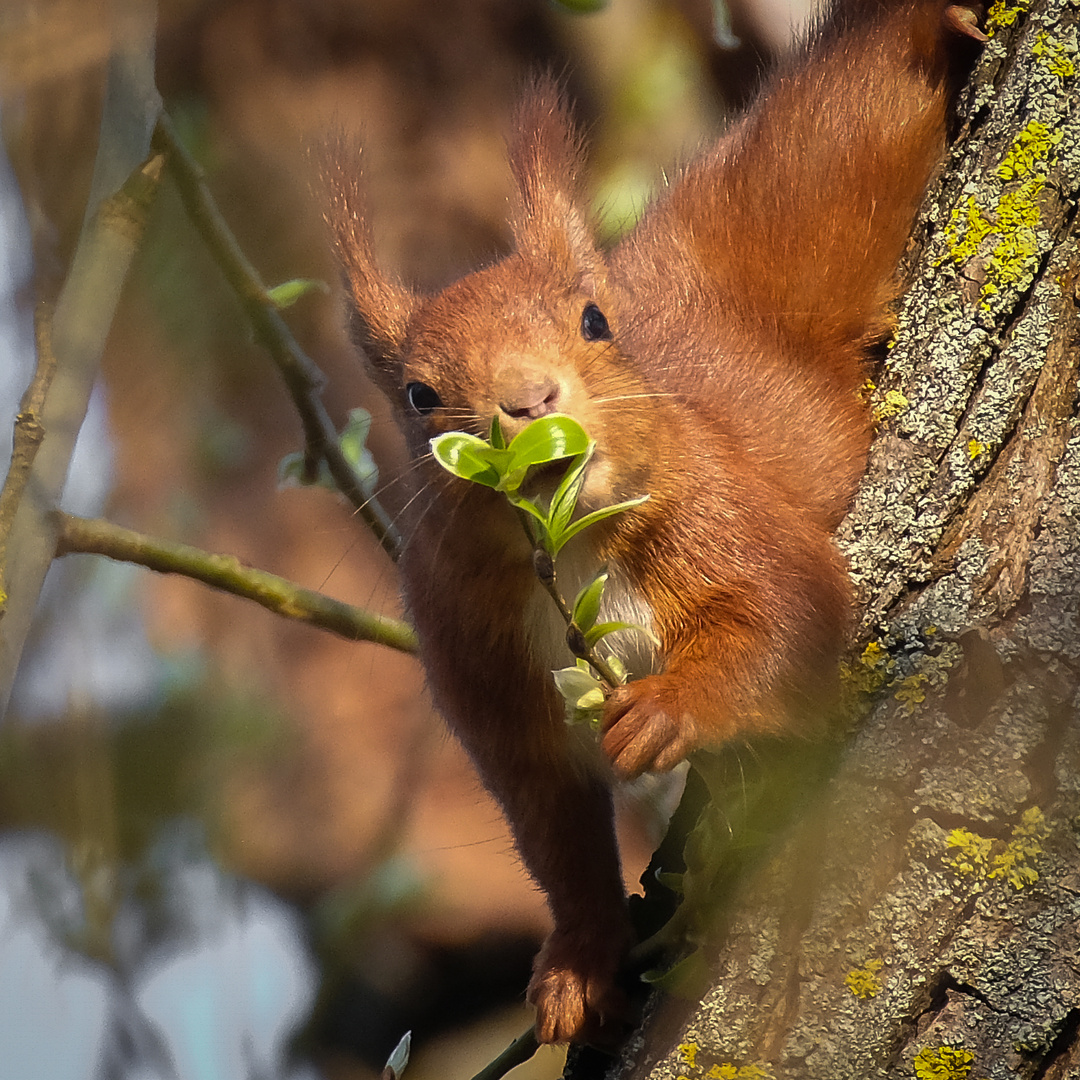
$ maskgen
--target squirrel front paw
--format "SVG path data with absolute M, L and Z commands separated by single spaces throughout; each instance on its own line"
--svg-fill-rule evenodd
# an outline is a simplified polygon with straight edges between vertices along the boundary
M 548 937 L 534 963 L 534 972 L 527 991 L 527 999 L 536 1009 L 536 1037 L 542 1043 L 586 1042 L 603 1046 L 617 1043 L 625 1031 L 629 1010 L 626 997 L 615 984 L 616 973 L 628 940 L 620 936 L 607 941 L 599 940 L 594 933 L 586 945 L 556 930 Z
M 602 722 L 603 734 L 601 745 L 617 774 L 624 779 L 632 779 L 647 771 L 667 771 L 682 761 L 697 744 L 698 730 L 693 717 L 680 699 L 677 682 L 665 675 L 654 675 L 617 688 L 608 698 Z

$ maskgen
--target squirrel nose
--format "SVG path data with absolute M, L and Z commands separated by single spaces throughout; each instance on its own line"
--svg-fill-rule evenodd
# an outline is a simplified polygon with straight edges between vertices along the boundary
M 512 380 L 499 380 L 505 384 L 499 388 L 498 401 L 500 410 L 509 418 L 521 420 L 532 420 L 556 412 L 560 394 L 559 384 L 550 376 L 516 378 Z

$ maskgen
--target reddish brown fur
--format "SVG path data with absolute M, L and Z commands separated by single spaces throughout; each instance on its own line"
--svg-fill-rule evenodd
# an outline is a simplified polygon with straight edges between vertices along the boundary
M 374 266 L 356 178 L 338 163 L 333 218 L 355 302 L 357 337 L 399 413 L 418 466 L 401 574 L 435 700 L 507 813 L 522 857 L 547 895 L 555 924 L 529 985 L 541 1040 L 559 1041 L 588 1035 L 620 1008 L 612 979 L 629 936 L 606 778 L 571 743 L 549 672 L 559 643 L 538 611 L 530 549 L 502 496 L 450 479 L 426 458 L 429 439 L 439 431 L 464 428 L 483 434 L 496 413 L 511 436 L 534 415 L 555 410 L 575 415 L 599 444 L 582 499 L 587 509 L 648 492 L 651 501 L 576 540 L 567 554 L 581 577 L 608 562 L 628 604 L 646 605 L 662 644 L 657 670 L 610 695 L 601 750 L 618 776 L 670 768 L 695 748 L 718 744 L 736 734 L 803 726 L 831 692 L 850 607 L 846 573 L 829 537 L 847 508 L 864 463 L 870 430 L 857 396 L 866 345 L 882 334 L 897 263 L 928 176 L 943 148 L 949 84 L 943 0 L 852 0 L 832 15 L 804 55 L 776 74 L 751 113 L 675 183 L 631 235 L 606 258 L 594 247 L 579 200 L 581 148 L 555 88 L 543 81 L 520 108 L 509 155 L 522 197 L 515 221 L 516 253 L 426 299 L 390 282 Z M 409 410 L 404 387 L 418 381 L 436 389 L 443 406 L 424 416 Z M 607 315 L 614 340 L 585 340 L 581 312 L 592 301 Z

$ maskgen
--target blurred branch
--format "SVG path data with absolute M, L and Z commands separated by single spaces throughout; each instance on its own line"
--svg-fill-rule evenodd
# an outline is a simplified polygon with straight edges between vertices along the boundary
M 160 156 L 148 158 L 151 131 L 161 104 L 153 81 L 156 11 L 149 0 L 114 0 L 113 39 L 90 200 L 71 266 L 48 327 L 45 316 L 38 317 L 38 345 L 52 343 L 42 353 L 15 432 L 22 456 L 12 462 L 0 501 L 3 507 L 2 539 L 3 583 L 8 592 L 0 617 L 0 716 L 4 713 L 44 578 L 55 552 L 55 524 L 51 516 L 62 494 L 75 441 L 81 427 L 124 279 L 144 231 L 148 210 L 156 192 L 163 162 Z
M 210 553 L 197 548 L 148 536 L 100 519 L 86 519 L 58 511 L 54 516 L 58 531 L 56 557 L 78 552 L 98 554 L 120 561 L 135 563 L 161 573 L 176 573 L 255 602 L 274 613 L 333 632 L 352 641 L 371 641 L 407 653 L 415 653 L 417 646 L 414 632 L 407 624 L 333 599 L 315 591 L 304 589 L 279 576 L 243 565 L 236 557 Z
M 318 459 L 324 459 L 337 486 L 361 514 L 391 558 L 397 559 L 401 540 L 387 512 L 376 499 L 367 497 L 356 475 L 339 446 L 338 433 L 319 397 L 326 377 L 296 342 L 254 267 L 245 256 L 219 210 L 205 182 L 201 168 L 180 141 L 169 118 L 162 113 L 154 133 L 153 144 L 167 155 L 168 166 L 189 216 L 245 310 L 261 343 L 270 353 L 283 378 L 299 414 L 304 431 L 306 446 L 306 469 L 311 479 L 316 475 Z
M 529 1029 L 513 1041 L 507 1048 L 474 1076 L 471 1080 L 499 1080 L 512 1069 L 528 1060 L 537 1052 L 539 1045 L 533 1027 Z
M 20 402 L 20 408 L 15 420 L 11 458 L 8 474 L 0 495 L 0 620 L 7 607 L 7 549 L 15 518 L 22 501 L 38 451 L 44 439 L 45 431 L 42 415 L 47 394 L 56 370 L 56 359 L 51 347 L 50 336 L 51 311 L 40 305 L 35 312 L 35 328 L 37 363 L 35 373 Z

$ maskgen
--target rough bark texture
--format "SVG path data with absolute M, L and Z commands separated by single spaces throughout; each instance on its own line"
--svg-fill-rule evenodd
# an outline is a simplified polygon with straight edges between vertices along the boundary
M 882 422 L 865 483 L 841 537 L 861 597 L 863 654 L 853 665 L 852 681 L 877 688 L 877 701 L 810 810 L 778 837 L 770 855 L 739 883 L 713 954 L 712 983 L 701 1004 L 659 999 L 611 1077 L 852 1080 L 863 1078 L 1080 1078 L 1080 434 L 1076 410 L 1080 342 L 1077 196 L 1080 189 L 1080 118 L 1076 2 L 1050 0 L 1025 13 L 994 8 L 990 23 L 999 25 L 961 110 L 968 126 L 919 224 L 917 264 L 874 401 Z

